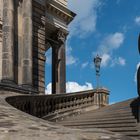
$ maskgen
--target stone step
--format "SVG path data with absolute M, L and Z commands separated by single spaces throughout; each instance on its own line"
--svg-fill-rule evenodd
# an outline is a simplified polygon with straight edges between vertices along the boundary
M 119 133 L 124 135 L 131 136 L 140 136 L 139 131 L 138 133 L 137 127 L 119 127 L 115 128 L 106 128 L 106 130 Z M 75 128 L 86 129 L 85 127 L 73 127 Z M 102 128 L 101 126 L 100 130 Z M 87 129 L 89 129 L 88 127 Z
M 124 109 L 129 108 L 131 109 L 131 104 L 134 99 L 130 100 L 124 102 L 118 103 L 104 107 L 98 110 L 99 111 L 103 112 L 107 110 L 108 111 L 112 111 L 120 109 Z M 96 112 L 96 111 L 95 110 L 95 112 Z
M 116 107 L 119 106 L 129 105 L 137 98 L 132 98 L 134 99 L 127 99 L 129 100 L 119 102 L 108 106 L 110 108 Z
M 120 123 L 122 124 L 97 124 L 83 125 L 73 125 L 75 124 L 71 125 L 62 125 L 64 126 L 72 128 L 86 129 L 91 128 L 96 128 L 105 129 L 110 128 L 108 129 L 115 128 L 127 127 L 125 128 L 130 127 L 136 127 L 136 124 L 134 123 L 122 123 L 124 124 Z
M 60 124 L 64 124 L 66 126 L 76 126 L 89 125 L 102 125 L 115 124 L 113 125 L 118 124 L 127 124 L 128 122 L 128 124 L 132 123 L 136 124 L 136 120 L 134 119 L 129 119 L 131 120 L 128 119 L 126 120 L 118 120 L 104 121 L 96 121 L 82 122 L 76 122 L 70 123 L 72 122 L 68 123 L 63 123 L 63 122 Z
M 60 121 L 62 117 L 63 118 L 66 118 L 72 116 L 76 116 L 80 114 L 81 110 L 81 108 L 80 110 L 78 106 L 76 107 L 68 108 L 60 110 L 59 110 L 56 112 L 55 112 L 52 114 L 45 116 L 41 117 L 44 119 L 50 121 L 55 121 L 59 119 Z M 91 106 L 91 104 L 86 104 L 88 105 L 81 105 L 82 107 L 83 113 L 85 109 Z
M 59 123 L 64 124 L 67 123 L 65 124 L 69 123 L 82 122 L 92 122 L 90 121 L 95 122 L 101 121 L 99 122 L 109 121 L 113 121 L 122 120 L 126 120 L 135 119 L 134 116 L 122 116 L 124 117 L 120 117 L 106 118 L 93 118 L 85 119 L 87 118 L 75 120 L 65 120 L 57 123 L 59 124 Z
M 97 115 L 100 114 L 108 114 L 119 113 L 128 112 L 132 112 L 132 109 L 128 108 L 130 109 L 119 110 L 115 110 L 109 111 L 105 110 L 107 111 L 98 111 L 97 109 L 95 113 L 95 111 L 91 112 L 82 113 L 85 115 L 89 115 L 88 116 L 95 114 Z M 81 115 L 82 115 L 83 114 L 81 114 Z
M 124 107 L 126 108 L 122 108 L 110 109 L 98 110 L 99 111 L 96 110 L 96 114 L 97 113 L 107 113 L 108 112 L 109 113 L 113 111 L 113 112 L 117 112 L 130 111 L 133 109 L 129 107 Z M 95 111 L 91 111 L 87 113 L 91 114 L 95 113 Z
M 115 128 L 107 128 L 105 129 L 113 132 L 138 132 L 138 128 L 136 127 L 119 127 Z
M 138 132 L 119 132 L 120 134 L 123 133 L 122 134 L 127 136 L 136 137 L 140 136 L 140 133 Z
M 107 115 L 102 114 L 98 115 L 97 114 L 93 115 L 95 114 L 88 116 L 89 115 L 85 115 L 81 114 L 83 115 L 78 115 L 65 118 L 64 122 L 65 121 L 66 121 L 69 120 L 67 121 L 79 120 L 83 120 L 87 119 L 85 120 L 91 119 L 95 119 L 99 118 L 99 119 L 104 117 L 105 118 L 109 119 L 110 118 L 119 118 L 124 117 L 133 116 L 131 112 L 124 112 L 126 113 L 118 114 L 119 113 L 115 114 L 117 113 L 109 114 L 105 114 Z

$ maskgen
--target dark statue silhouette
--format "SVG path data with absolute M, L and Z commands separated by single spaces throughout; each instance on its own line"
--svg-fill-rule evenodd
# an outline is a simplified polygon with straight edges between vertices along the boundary
M 140 97 L 140 65 L 137 72 L 137 88 L 138 94 Z M 140 53 L 140 33 L 139 35 L 138 41 L 138 45 L 139 55 Z

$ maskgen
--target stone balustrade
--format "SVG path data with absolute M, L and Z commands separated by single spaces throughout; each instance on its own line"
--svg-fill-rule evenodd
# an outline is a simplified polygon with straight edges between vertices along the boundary
M 108 91 L 104 89 L 100 89 L 99 91 L 98 89 L 98 93 L 94 90 L 80 92 L 68 94 L 50 95 L 30 95 L 14 96 L 6 98 L 6 101 L 13 106 L 18 109 L 22 111 L 38 117 L 41 118 L 47 115 L 52 114 L 57 112 L 58 113 L 65 110 L 72 110 L 76 109 L 85 108 L 88 106 L 98 106 L 96 107 L 102 106 L 106 106 L 108 103 L 108 97 L 109 93 Z M 102 98 L 97 98 L 99 93 L 101 95 L 107 97 L 103 98 L 102 99 L 106 99 L 106 101 L 98 101 L 99 99 L 102 100 L 100 99 Z

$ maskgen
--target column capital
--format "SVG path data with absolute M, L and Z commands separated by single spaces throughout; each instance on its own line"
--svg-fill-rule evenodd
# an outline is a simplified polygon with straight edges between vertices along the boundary
M 67 32 L 60 28 L 57 32 L 57 39 L 60 44 L 64 44 L 67 38 L 68 32 Z

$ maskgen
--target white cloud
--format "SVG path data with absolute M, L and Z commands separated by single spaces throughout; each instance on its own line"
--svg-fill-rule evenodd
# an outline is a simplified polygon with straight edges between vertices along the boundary
M 67 82 L 66 87 L 67 93 L 69 93 L 81 91 L 89 90 L 93 89 L 93 87 L 91 83 L 86 82 L 85 85 L 81 85 L 76 82 Z
M 72 23 L 71 22 L 70 29 L 71 30 L 70 34 L 73 35 L 81 37 L 87 34 L 87 33 L 94 32 L 96 30 L 97 14 L 98 8 L 99 8 L 101 4 L 100 0 L 69 0 L 68 3 L 69 8 L 77 14 L 77 15 Z
M 86 62 L 81 65 L 82 68 L 86 68 L 88 66 L 89 62 Z
M 117 33 L 107 35 L 103 40 L 99 46 L 97 52 L 93 54 L 96 55 L 94 54 L 99 54 L 102 58 L 102 66 L 105 67 L 109 65 L 112 66 L 119 65 L 124 66 L 126 63 L 125 59 L 121 57 L 115 58 L 114 57 L 113 52 L 118 49 L 120 48 L 124 41 L 124 34 L 119 32 L 115 32 Z
M 87 82 L 83 85 L 78 84 L 80 83 L 74 82 L 67 82 L 66 85 L 66 89 L 67 93 L 70 93 L 82 91 L 89 90 L 93 89 L 93 88 L 92 84 Z M 52 85 L 53 84 L 49 83 L 46 88 L 45 94 L 51 94 L 52 90 Z
M 137 16 L 135 19 L 135 23 L 138 25 L 140 25 L 140 16 Z
M 139 61 L 136 67 L 136 70 L 134 78 L 134 82 L 137 82 L 137 71 L 140 65 L 140 63 Z
M 100 54 L 104 54 L 113 53 L 111 52 L 117 49 L 120 48 L 120 47 L 124 41 L 124 34 L 119 32 L 115 32 L 117 33 L 111 34 L 109 35 L 104 38 L 99 47 L 98 51 Z
M 126 60 L 124 58 L 120 57 L 118 59 L 119 64 L 123 66 L 126 65 Z
M 66 50 L 66 64 L 68 65 L 72 65 L 76 63 L 78 59 L 72 55 L 72 47 L 71 47 L 67 45 Z
M 102 60 L 101 64 L 103 67 L 107 66 L 111 58 L 110 55 L 106 54 L 103 54 L 102 56 Z
M 49 83 L 46 88 L 45 92 L 46 96 L 47 94 L 51 94 L 52 92 L 52 83 Z
M 112 67 L 116 65 L 125 66 L 126 64 L 126 60 L 124 58 L 120 57 L 116 58 L 114 58 L 111 63 L 111 65 Z

